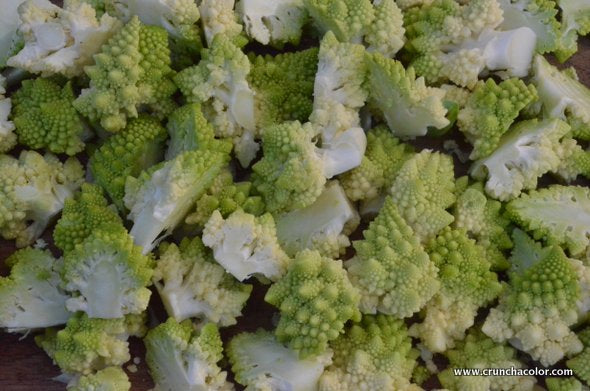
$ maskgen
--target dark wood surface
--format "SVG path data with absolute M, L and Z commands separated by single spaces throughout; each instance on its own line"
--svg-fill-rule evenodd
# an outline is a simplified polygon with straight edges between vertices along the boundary
M 35 343 L 32 335 L 9 334 L 0 332 L 0 391 L 61 391 L 65 389 L 64 384 L 51 380 L 60 374 L 59 370 Z M 270 328 L 273 311 L 263 300 L 265 289 L 257 285 L 244 311 L 244 316 L 238 319 L 239 325 L 222 330 L 222 336 L 225 342 L 233 335 L 242 331 L 254 331 L 259 327 Z M 132 337 L 130 341 L 131 358 L 139 357 L 141 361 L 135 373 L 128 371 L 133 391 L 145 391 L 152 388 L 153 384 L 147 370 L 144 359 L 144 349 L 141 340 Z M 581 81 L 590 87 L 590 38 L 581 39 L 579 53 L 562 66 L 574 66 Z M 15 251 L 14 243 L 0 239 L 0 275 L 5 276 L 8 271 L 3 261 Z M 151 314 L 153 318 L 161 314 L 161 308 L 156 293 L 153 297 L 155 312 L 160 314 Z M 417 143 L 421 147 L 437 147 L 426 140 Z M 51 228 L 43 235 L 47 242 L 51 241 Z M 459 170 L 465 172 L 464 168 Z M 132 362 L 130 361 L 124 368 Z

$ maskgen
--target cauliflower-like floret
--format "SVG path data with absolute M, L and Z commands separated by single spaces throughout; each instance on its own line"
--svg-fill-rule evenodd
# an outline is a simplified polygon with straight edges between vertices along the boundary
M 15 127 L 13 122 L 8 119 L 11 113 L 12 107 L 11 99 L 4 96 L 6 92 L 6 79 L 0 73 L 0 153 L 4 153 L 12 149 L 16 144 L 16 135 L 14 132 Z
M 69 81 L 63 88 L 49 79 L 38 78 L 33 80 L 24 80 L 21 88 L 12 95 L 13 110 L 12 115 L 19 143 L 33 149 L 45 148 L 54 153 L 65 153 L 71 156 L 81 152 L 85 146 L 83 140 L 85 136 L 85 128 L 79 115 L 71 104 L 74 100 L 74 91 Z
M 317 356 L 304 359 L 298 358 L 297 353 L 281 344 L 271 332 L 259 330 L 254 333 L 242 333 L 232 338 L 227 348 L 227 353 L 237 382 L 247 387 L 248 390 L 278 390 L 307 391 L 317 389 L 319 379 L 323 372 L 325 367 L 331 363 L 332 352 L 329 350 Z
M 20 24 L 18 30 L 24 41 L 24 47 L 17 53 L 7 60 L 7 65 L 24 69 L 30 72 L 46 75 L 60 74 L 70 77 L 77 76 L 83 73 L 84 67 L 92 63 L 92 57 L 107 40 L 120 28 L 121 23 L 115 18 L 105 13 L 98 19 L 93 7 L 89 4 L 81 2 L 72 2 L 63 8 L 34 0 L 28 0 L 19 6 Z
M 297 352 L 300 359 L 320 355 L 328 349 L 329 342 L 337 338 L 344 330 L 344 324 L 350 319 L 358 321 L 361 315 L 358 309 L 360 295 L 356 288 L 349 281 L 346 272 L 342 266 L 342 262 L 323 257 L 316 251 L 304 250 L 298 253 L 288 270 L 286 275 L 270 287 L 265 296 L 265 301 L 279 308 L 281 316 L 275 332 L 276 337 L 280 342 L 287 343 L 290 348 Z
M 342 188 L 336 180 L 327 184 L 326 188 L 313 204 L 305 208 L 292 211 L 282 215 L 277 220 L 277 234 L 279 241 L 289 255 L 294 256 L 298 252 L 304 249 L 311 249 L 318 250 L 323 256 L 330 257 L 335 259 L 344 254 L 350 243 L 347 235 L 353 232 L 361 221 L 354 207 L 347 198 Z
M 402 391 L 419 390 L 418 386 L 409 384 L 418 354 L 412 347 L 412 342 L 408 335 L 407 329 L 403 321 L 391 316 L 381 315 L 374 316 L 364 315 L 361 322 L 351 324 L 343 334 L 329 345 L 334 351 L 333 362 L 321 376 L 319 391 L 354 391 L 363 389 L 378 390 L 398 390 Z
M 590 384 L 590 329 L 586 328 L 579 332 L 578 331 L 578 336 L 584 345 L 584 349 L 581 353 L 570 359 L 566 363 L 567 367 L 573 370 L 575 375 L 579 378 L 583 380 L 586 384 Z
M 574 139 L 566 135 L 558 145 L 558 153 L 560 160 L 559 166 L 552 170 L 555 175 L 567 183 L 573 182 L 580 174 L 586 177 L 590 177 L 590 151 L 584 150 L 582 146 Z
M 169 316 L 174 317 L 178 322 L 193 317 L 202 318 L 222 326 L 228 326 L 236 323 L 236 317 L 241 316 L 241 311 L 252 290 L 252 286 L 239 283 L 234 279 L 219 265 L 215 262 L 211 254 L 204 246 L 200 238 L 196 237 L 192 239 L 185 238 L 178 246 L 174 244 L 164 244 L 160 246 L 160 258 L 154 271 L 154 282 Z
M 577 41 L 579 36 L 584 36 L 590 33 L 590 6 L 585 0 L 556 0 L 561 12 L 561 22 L 562 26 L 561 35 L 561 44 L 556 52 L 556 56 L 559 61 L 563 62 L 578 51 Z
M 239 46 L 245 45 L 247 41 L 243 34 L 243 27 L 239 22 L 238 16 L 234 11 L 235 0 L 202 0 L 199 6 L 204 34 L 208 45 L 210 46 L 217 35 L 225 36 Z
M 119 210 L 124 210 L 123 200 L 125 192 L 125 182 L 128 176 L 136 177 L 143 171 L 161 160 L 162 156 L 163 145 L 166 138 L 166 130 L 155 118 L 147 116 L 140 116 L 139 118 L 131 120 L 123 131 L 110 137 L 94 152 L 89 160 L 89 169 L 95 182 L 102 187 Z
M 373 4 L 375 11 L 375 18 L 369 26 L 364 39 L 368 46 L 367 50 L 378 52 L 387 57 L 392 57 L 404 46 L 405 40 L 405 29 L 403 26 L 403 16 L 400 9 L 394 0 L 373 0 Z
M 415 337 L 419 337 L 427 348 L 433 352 L 443 352 L 454 346 L 456 342 L 464 338 L 466 330 L 473 325 L 479 308 L 487 305 L 500 294 L 501 287 L 496 274 L 490 271 L 491 264 L 487 258 L 484 249 L 468 238 L 467 233 L 461 229 L 453 229 L 446 227 L 437 237 L 429 242 L 427 249 L 431 260 L 439 270 L 440 290 L 426 306 L 424 310 L 425 315 L 423 322 L 414 324 L 410 329 L 410 334 Z
M 370 0 L 303 0 L 305 6 L 316 26 L 322 34 L 332 31 L 340 42 L 351 42 L 360 43 L 368 28 L 375 18 L 375 12 Z
M 125 186 L 125 193 L 124 202 L 129 211 L 128 219 L 134 223 L 130 233 L 134 240 L 143 250 L 144 254 L 150 252 L 164 237 L 168 236 L 185 217 L 196 200 L 204 194 L 227 161 L 227 155 L 214 151 L 204 151 L 199 150 L 183 152 L 172 160 L 161 163 L 141 173 L 138 178 L 128 177 Z
M 55 156 L 48 153 L 43 156 L 33 151 L 22 151 L 18 159 L 8 155 L 0 155 L 0 235 L 8 240 L 15 239 L 17 247 L 24 247 L 36 241 L 54 218 L 62 209 L 67 198 L 71 198 L 83 182 L 84 172 L 82 165 L 74 158 L 69 158 L 64 164 Z
M 353 242 L 357 255 L 347 262 L 348 273 L 353 285 L 357 287 L 361 293 L 360 309 L 364 313 L 374 313 L 378 312 L 393 315 L 399 318 L 409 317 L 423 307 L 438 290 L 437 269 L 424 250 L 417 237 L 401 216 L 396 204 L 388 197 L 375 220 L 371 222 L 368 229 L 363 233 L 364 240 Z
M 487 157 L 497 148 L 503 134 L 507 132 L 510 126 L 518 116 L 521 110 L 537 99 L 536 89 L 532 84 L 527 86 L 522 80 L 515 78 L 503 81 L 498 84 L 490 78 L 485 81 L 478 82 L 463 108 L 459 112 L 457 119 L 459 130 L 464 133 L 474 148 L 469 158 L 473 160 Z
M 9 331 L 27 331 L 34 329 L 64 324 L 71 315 L 66 309 L 65 304 L 68 296 L 60 287 L 61 279 L 62 263 L 55 260 L 49 251 L 31 248 L 27 248 L 15 252 L 4 262 L 10 266 L 10 275 L 6 277 L 0 277 L 0 327 Z
M 127 375 L 121 367 L 112 366 L 104 369 L 100 370 L 93 374 L 76 377 L 67 384 L 67 391 L 92 391 L 96 390 L 107 391 L 129 391 L 132 387 Z
M 155 390 L 212 391 L 228 391 L 233 389 L 230 384 L 226 382 L 226 373 L 219 368 L 218 363 L 223 357 L 222 353 L 223 349 L 222 342 L 217 328 L 212 322 L 205 325 L 197 332 L 189 320 L 179 323 L 172 318 L 168 318 L 166 322 L 149 331 L 144 340 L 146 348 L 146 362 L 155 384 Z
M 238 209 L 225 220 L 219 211 L 215 211 L 205 226 L 202 238 L 205 245 L 213 249 L 215 260 L 237 279 L 242 281 L 253 275 L 276 281 L 284 274 L 290 262 L 289 258 L 281 248 L 277 239 L 275 223 L 272 215 L 268 214 L 257 217 Z
M 560 165 L 560 140 L 569 132 L 570 128 L 566 123 L 558 119 L 549 119 L 541 121 L 534 119 L 519 123 L 503 136 L 499 143 L 499 147 L 487 157 L 476 161 L 472 166 L 470 172 L 473 177 L 479 180 L 487 180 L 485 189 L 488 194 L 494 198 L 504 201 L 517 197 L 524 190 L 536 188 L 538 178 L 547 172 L 557 169 Z

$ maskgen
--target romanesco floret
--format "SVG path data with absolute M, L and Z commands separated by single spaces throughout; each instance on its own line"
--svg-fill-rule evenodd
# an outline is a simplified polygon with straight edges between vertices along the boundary
M 425 346 L 432 352 L 443 352 L 450 348 L 454 347 L 456 342 L 461 340 L 465 337 L 465 333 L 474 323 L 479 308 L 487 305 L 500 294 L 501 287 L 496 274 L 490 271 L 491 265 L 483 248 L 477 245 L 475 241 L 469 238 L 464 230 L 447 227 L 437 237 L 429 242 L 427 249 L 431 260 L 439 270 L 440 289 L 423 310 L 425 314 L 422 323 L 415 323 L 410 329 L 410 334 L 421 339 Z
M 576 53 L 578 49 L 577 41 L 579 36 L 584 36 L 590 33 L 590 5 L 586 2 L 582 0 L 556 0 L 561 12 L 562 34 L 561 44 L 556 53 L 558 60 L 562 62 L 566 61 L 569 57 Z
M 282 249 L 277 238 L 275 222 L 271 214 L 267 213 L 257 217 L 247 213 L 239 208 L 225 219 L 218 210 L 214 211 L 204 228 L 202 238 L 204 244 L 212 249 L 215 260 L 237 279 L 242 281 L 254 275 L 265 280 L 276 281 L 284 275 L 290 262 L 288 255 Z
M 575 375 L 579 378 L 583 380 L 587 385 L 590 385 L 590 329 L 586 328 L 579 332 L 577 335 L 584 345 L 584 349 L 581 353 L 570 359 L 566 363 L 567 367 L 573 370 Z
M 391 316 L 381 315 L 372 316 L 364 315 L 361 322 L 351 324 L 342 335 L 330 343 L 330 347 L 334 350 L 333 363 L 326 370 L 320 379 L 320 391 L 390 390 L 410 391 L 422 389 L 414 385 L 409 384 L 419 351 L 412 348 L 412 342 L 408 335 L 407 329 L 403 321 Z
M 486 197 L 482 183 L 478 182 L 465 189 L 458 197 L 454 209 L 454 215 L 455 217 L 454 226 L 465 230 L 470 237 L 476 240 L 477 244 L 483 247 L 486 259 L 491 263 L 492 269 L 497 270 L 507 269 L 508 265 L 502 251 L 512 248 L 513 244 L 507 232 L 510 221 L 503 213 L 503 208 L 501 202 Z
M 573 377 L 566 378 L 560 377 L 553 377 L 545 379 L 545 382 L 547 387 L 547 391 L 583 391 L 583 387 L 580 381 Z
M 298 45 L 302 34 L 303 25 L 307 22 L 307 12 L 304 7 L 303 0 L 276 0 L 271 2 L 263 0 L 239 0 L 236 5 L 236 12 L 241 18 L 246 32 L 248 36 L 264 45 L 271 45 L 280 48 L 287 43 Z
M 496 199 L 506 201 L 519 196 L 523 190 L 533 189 L 537 187 L 538 178 L 544 174 L 560 167 L 560 140 L 569 132 L 570 128 L 566 123 L 559 119 L 549 119 L 541 121 L 535 119 L 517 123 L 511 130 L 502 137 L 497 148 L 491 155 L 475 162 L 470 169 L 471 176 L 479 180 L 487 180 L 485 188 L 487 194 Z
M 125 186 L 125 193 L 124 202 L 129 211 L 128 219 L 133 221 L 133 226 L 130 233 L 136 244 L 142 247 L 144 254 L 149 252 L 165 237 L 171 234 L 178 224 L 183 220 L 195 201 L 203 195 L 227 162 L 227 155 L 216 151 L 198 150 L 183 152 L 172 160 L 161 163 L 141 173 L 138 178 L 128 177 Z
M 348 197 L 351 201 L 370 200 L 375 198 L 384 193 L 391 187 L 396 176 L 403 165 L 413 154 L 413 148 L 408 144 L 400 142 L 386 126 L 377 126 L 367 132 L 367 149 L 360 166 L 357 167 L 343 174 L 340 178 L 340 182 Z
M 575 76 L 575 72 L 561 71 L 547 62 L 544 57 L 537 55 L 534 61 L 534 82 L 537 88 L 539 98 L 542 103 L 543 111 L 544 115 L 549 118 L 560 118 L 564 120 L 573 120 L 590 127 L 590 113 L 587 108 L 590 103 L 590 90 L 586 86 L 579 82 Z
M 561 25 L 556 18 L 558 12 L 555 1 L 549 0 L 497 0 L 503 12 L 503 20 L 499 27 L 502 30 L 510 30 L 522 27 L 527 27 L 533 30 L 537 36 L 536 51 L 541 54 L 549 52 L 553 52 L 559 48 L 561 35 Z
M 71 374 L 89 375 L 96 371 L 112 366 L 119 366 L 130 360 L 128 336 L 142 336 L 145 332 L 145 325 L 146 315 L 129 315 L 125 318 L 107 319 L 90 318 L 84 313 L 80 312 L 69 318 L 65 328 L 59 331 L 52 329 L 46 329 L 45 333 L 34 338 L 36 342 L 54 361 L 64 373 Z
M 23 69 L 33 73 L 40 73 L 45 76 L 59 73 L 68 77 L 78 76 L 83 73 L 84 67 L 92 63 L 92 57 L 107 40 L 120 28 L 121 24 L 117 19 L 104 13 L 99 19 L 92 5 L 82 2 L 66 2 L 65 7 L 61 8 L 53 4 L 33 0 L 29 0 L 19 6 L 20 24 L 18 30 L 20 35 L 24 41 L 24 47 L 7 60 L 7 65 Z
M 392 58 L 402 48 L 405 42 L 405 29 L 403 26 L 403 16 L 400 9 L 394 0 L 373 0 L 373 5 L 375 12 L 375 18 L 368 27 L 364 40 L 368 45 L 367 51 L 372 52 L 378 52 L 387 57 Z
M 401 215 L 412 229 L 419 240 L 424 243 L 431 239 L 442 229 L 454 221 L 454 217 L 446 211 L 456 200 L 453 162 L 450 156 L 429 150 L 424 150 L 406 161 L 399 171 L 389 192 Z
M 273 57 L 269 55 L 249 56 L 252 66 L 248 81 L 255 93 L 255 118 L 257 127 L 265 127 L 286 121 L 298 120 L 302 122 L 307 121 L 312 111 L 314 87 L 314 81 L 318 66 L 318 48 L 312 48 L 302 51 L 279 54 Z
M 296 121 L 271 126 L 265 129 L 262 136 L 264 154 L 262 159 L 252 166 L 253 174 L 251 179 L 254 187 L 263 197 L 267 211 L 277 214 L 309 206 L 317 199 L 323 190 L 326 179 L 324 172 L 324 160 L 320 156 L 313 140 L 315 133 L 313 126 L 309 123 L 303 124 Z
M 78 114 L 72 104 L 74 100 L 74 92 L 69 81 L 63 88 L 49 79 L 37 79 L 23 81 L 22 87 L 12 95 L 12 116 L 19 143 L 33 149 L 45 148 L 54 153 L 65 153 L 71 156 L 81 152 L 85 146 L 83 140 L 85 128 Z
M 531 376 L 456 376 L 453 370 L 457 368 L 523 368 L 524 366 L 516 356 L 516 350 L 508 346 L 496 343 L 478 330 L 472 330 L 464 340 L 459 342 L 455 348 L 445 353 L 450 362 L 449 367 L 441 372 L 438 377 L 444 387 L 451 390 L 528 391 L 532 391 L 537 379 Z
M 211 323 L 205 325 L 197 332 L 189 320 L 179 323 L 172 318 L 168 318 L 166 322 L 149 331 L 144 340 L 146 348 L 146 361 L 157 391 L 172 391 L 176 390 L 191 391 L 228 391 L 234 389 L 226 381 L 226 372 L 222 371 L 217 364 L 222 358 L 223 345 L 217 327 Z
M 214 260 L 211 254 L 204 246 L 200 238 L 196 237 L 192 239 L 184 238 L 180 244 L 164 244 L 160 246 L 160 258 L 154 271 L 154 282 L 169 316 L 174 317 L 178 322 L 190 318 L 203 318 L 207 321 L 215 323 L 221 326 L 229 326 L 235 324 L 252 290 L 252 286 L 239 283 L 233 278 L 218 264 Z
M 240 47 L 246 44 L 248 40 L 243 34 L 243 27 L 239 22 L 239 17 L 234 11 L 235 0 L 201 0 L 199 7 L 203 30 L 207 43 L 210 47 L 216 35 L 227 37 Z
M 183 152 L 197 149 L 218 151 L 230 154 L 232 146 L 227 140 L 219 140 L 215 139 L 214 129 L 204 116 L 201 107 L 198 103 L 191 103 L 183 106 L 177 109 L 168 117 L 167 128 L 170 138 L 165 156 L 165 160 L 171 160 Z
M 515 236 L 515 247 L 511 261 L 515 266 L 510 274 L 510 280 L 500 299 L 499 305 L 491 310 L 481 330 L 496 342 L 508 341 L 516 348 L 528 353 L 535 360 L 540 361 L 542 365 L 549 366 L 566 356 L 580 352 L 582 348 L 582 344 L 570 328 L 578 319 L 577 304 L 580 294 L 580 289 L 575 268 L 565 255 L 560 247 L 554 245 L 540 252 L 535 243 Z
M 375 18 L 375 11 L 370 0 L 303 0 L 306 8 L 318 29 L 322 35 L 330 30 L 340 42 L 353 42 L 358 43 L 362 42 L 362 38 Z
M 81 187 L 81 192 L 77 194 L 75 198 L 69 198 L 65 202 L 62 214 L 56 225 L 53 235 L 55 245 L 64 252 L 68 252 L 74 249 L 75 246 L 83 242 L 96 229 L 103 223 L 117 223 L 122 224 L 121 219 L 114 208 L 108 205 L 108 201 L 104 198 L 102 190 L 99 186 L 85 183 Z
M 62 263 L 55 260 L 49 251 L 40 249 L 26 248 L 14 253 L 4 261 L 10 268 L 10 275 L 6 277 L 0 277 L 0 328 L 6 329 L 10 332 L 15 331 L 27 331 L 31 329 L 54 326 L 64 324 L 71 315 L 66 309 L 65 303 L 69 296 L 60 288 Z
M 181 91 L 189 102 L 201 103 L 204 115 L 213 125 L 216 136 L 231 139 L 234 143 L 235 154 L 242 166 L 247 167 L 256 155 L 259 147 L 255 141 L 256 133 L 254 102 L 254 93 L 249 84 L 247 78 L 250 71 L 250 63 L 247 56 L 226 35 L 217 35 L 211 44 L 209 49 L 203 50 L 200 64 L 184 69 L 176 75 L 175 80 Z
M 542 239 L 562 245 L 574 256 L 582 254 L 587 248 L 590 242 L 589 236 L 590 232 L 590 191 L 587 187 L 554 185 L 545 189 L 531 191 L 527 194 L 522 194 L 519 198 L 512 201 L 507 205 L 507 214 L 515 223 L 527 230 L 533 232 L 536 239 Z
M 166 138 L 166 129 L 154 118 L 146 116 L 141 116 L 130 121 L 124 131 L 118 133 L 108 138 L 94 153 L 89 160 L 89 169 L 96 183 L 102 187 L 119 210 L 124 210 L 123 200 L 125 192 L 125 181 L 128 176 L 136 177 L 143 171 L 161 160 L 162 156 L 163 145 Z
M 8 119 L 11 113 L 12 107 L 11 99 L 4 96 L 6 92 L 6 78 L 0 74 L 0 153 L 4 153 L 12 149 L 16 144 L 17 137 L 14 131 L 15 127 L 13 122 Z
M 507 132 L 510 126 L 518 116 L 521 110 L 537 99 L 536 88 L 531 84 L 527 86 L 522 80 L 514 78 L 503 81 L 498 84 L 490 78 L 485 81 L 478 82 L 468 99 L 466 105 L 459 112 L 457 119 L 459 130 L 463 132 L 474 148 L 469 158 L 475 160 L 487 157 L 498 147 L 503 134 Z
M 382 112 L 387 123 L 394 135 L 405 138 L 413 138 L 426 135 L 429 127 L 438 129 L 446 126 L 451 122 L 446 118 L 447 110 L 443 104 L 445 92 L 437 87 L 426 87 L 424 77 L 416 78 L 413 68 L 404 69 L 401 62 L 387 58 L 377 53 L 368 56 L 369 78 L 368 84 L 370 93 L 369 101 Z
M 16 239 L 16 247 L 24 247 L 36 241 L 41 235 L 47 226 L 62 209 L 67 198 L 71 198 L 83 182 L 84 170 L 76 158 L 70 158 L 63 163 L 55 156 L 49 153 L 43 156 L 33 151 L 22 151 L 18 159 L 7 155 L 0 155 L 0 235 L 8 240 Z
M 329 342 L 337 338 L 344 330 L 344 324 L 350 319 L 358 321 L 361 315 L 358 309 L 360 295 L 356 288 L 349 281 L 346 272 L 342 266 L 342 262 L 323 257 L 317 251 L 305 250 L 298 253 L 295 259 L 289 267 L 286 275 L 270 287 L 265 296 L 265 301 L 279 308 L 281 316 L 276 329 L 275 334 L 280 342 L 287 343 L 290 348 L 297 352 L 300 359 L 320 355 L 328 349 Z
M 558 167 L 552 170 L 555 175 L 566 183 L 572 183 L 580 174 L 586 177 L 590 177 L 590 151 L 585 151 L 579 143 L 574 139 L 566 135 L 557 146 L 560 163 Z
M 67 391 L 129 391 L 131 388 L 131 384 L 126 373 L 120 367 L 112 366 L 104 369 L 100 370 L 93 374 L 90 374 L 78 377 L 69 382 L 67 386 Z
M 328 350 L 320 355 L 303 359 L 299 358 L 296 352 L 282 345 L 270 331 L 258 330 L 254 333 L 242 333 L 232 338 L 227 348 L 227 354 L 237 382 L 247 387 L 248 390 L 280 390 L 305 391 L 317 389 L 319 379 L 323 372 L 325 367 L 331 363 L 332 352 Z
M 251 182 L 244 181 L 235 183 L 230 169 L 227 168 L 217 175 L 207 192 L 196 201 L 194 210 L 186 217 L 185 222 L 190 225 L 195 224 L 199 226 L 204 226 L 216 209 L 224 218 L 228 216 L 239 208 L 251 215 L 258 216 L 264 213 L 265 209 L 264 203 L 259 195 L 252 195 L 252 186 Z
M 82 91 L 74 103 L 74 107 L 93 122 L 99 122 L 106 131 L 116 132 L 125 128 L 128 118 L 137 117 L 140 104 L 158 105 L 168 110 L 172 105 L 165 102 L 177 87 L 171 81 L 170 55 L 167 32 L 160 27 L 143 25 L 136 16 L 103 45 L 100 52 L 94 56 L 95 64 L 84 68 L 90 79 L 90 86 Z
M 128 314 L 141 314 L 147 307 L 152 292 L 146 287 L 151 285 L 154 263 L 150 257 L 141 254 L 141 248 L 134 245 L 133 240 L 122 225 L 118 223 L 106 223 L 94 228 L 91 234 L 72 250 L 66 253 L 64 257 L 63 277 L 64 287 L 73 296 L 65 302 L 67 307 L 71 312 L 84 311 L 89 317 L 108 319 L 119 318 Z
M 379 312 L 392 315 L 398 318 L 410 317 L 427 303 L 438 290 L 437 269 L 424 250 L 418 238 L 400 215 L 399 211 L 392 199 L 388 197 L 376 218 L 371 223 L 368 229 L 363 232 L 364 240 L 353 242 L 353 246 L 356 250 L 356 256 L 347 262 L 348 273 L 353 285 L 357 287 L 361 295 L 360 308 L 363 313 L 374 313 Z
M 297 252 L 306 249 L 318 250 L 324 256 L 336 259 L 345 253 L 350 241 L 348 237 L 356 228 L 360 222 L 360 218 L 354 207 L 347 198 L 342 188 L 336 180 L 327 184 L 323 192 L 312 205 L 305 208 L 292 211 L 277 218 L 277 235 L 280 243 L 290 256 L 295 256 Z
M 22 46 L 22 39 L 17 32 L 20 23 L 20 19 L 18 11 L 18 7 L 27 0 L 14 0 L 4 4 L 0 16 L 0 67 L 2 68 L 6 66 L 6 61 L 14 52 L 15 47 L 19 47 Z M 49 0 L 36 0 L 42 6 L 51 7 L 52 5 Z

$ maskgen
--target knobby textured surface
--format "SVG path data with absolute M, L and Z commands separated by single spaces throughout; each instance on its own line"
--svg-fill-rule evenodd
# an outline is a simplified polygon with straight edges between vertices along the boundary
M 32 334 L 25 336 L 0 332 L 0 357 L 2 361 L 0 368 L 0 390 L 5 391 L 61 391 L 65 389 L 65 384 L 51 379 L 61 374 L 59 369 L 53 365 L 51 360 L 35 343 Z M 238 320 L 238 325 L 220 330 L 225 344 L 235 334 L 245 331 L 254 331 L 259 327 L 271 329 L 272 325 L 273 308 L 262 300 L 267 289 L 255 283 L 255 288 L 242 315 Z M 124 366 L 128 373 L 132 386 L 132 391 L 145 391 L 152 388 L 153 384 L 147 370 L 144 358 L 145 351 L 142 341 L 136 338 L 130 338 L 130 347 L 132 360 Z M 585 37 L 580 39 L 578 53 L 560 67 L 574 66 L 580 79 L 585 85 L 590 86 L 590 38 Z M 155 290 L 150 303 L 149 318 L 152 326 L 165 319 L 165 314 Z M 0 239 L 0 275 L 5 276 L 8 272 L 4 260 L 15 251 L 14 243 Z M 428 148 L 441 149 L 441 143 L 436 140 L 418 140 L 414 144 L 419 148 Z M 467 171 L 467 165 L 463 165 L 455 159 L 456 169 L 456 175 L 464 175 Z M 53 230 L 53 226 L 47 229 L 43 237 L 50 245 L 51 250 L 56 251 L 52 244 L 51 234 Z M 132 372 L 128 368 L 138 356 L 141 360 Z M 429 382 L 425 385 L 425 389 L 438 388 L 436 382 Z M 54 1 L 54 3 L 61 5 L 61 1 Z

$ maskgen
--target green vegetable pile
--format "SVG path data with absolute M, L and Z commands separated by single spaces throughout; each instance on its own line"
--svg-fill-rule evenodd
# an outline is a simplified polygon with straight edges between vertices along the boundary
M 575 70 L 551 65 L 571 58 L 590 29 L 590 1 L 578 0 L 67 0 L 60 7 L 46 0 L 12 0 L 2 4 L 0 28 L 0 236 L 20 248 L 3 261 L 10 271 L 0 279 L 0 329 L 31 335 L 61 370 L 69 391 L 130 390 L 132 386 L 123 368 L 131 359 L 129 337 L 143 338 L 146 362 L 157 391 L 231 390 L 243 386 L 250 391 L 411 391 L 425 389 L 515 391 L 544 387 L 550 391 L 583 390 L 590 386 L 590 190 L 583 178 L 590 178 L 590 90 L 579 81 Z M 570 368 L 572 377 L 496 376 L 455 376 L 455 368 L 534 368 Z M 248 308 L 274 307 L 272 326 L 256 330 L 256 310 L 241 314 Z

